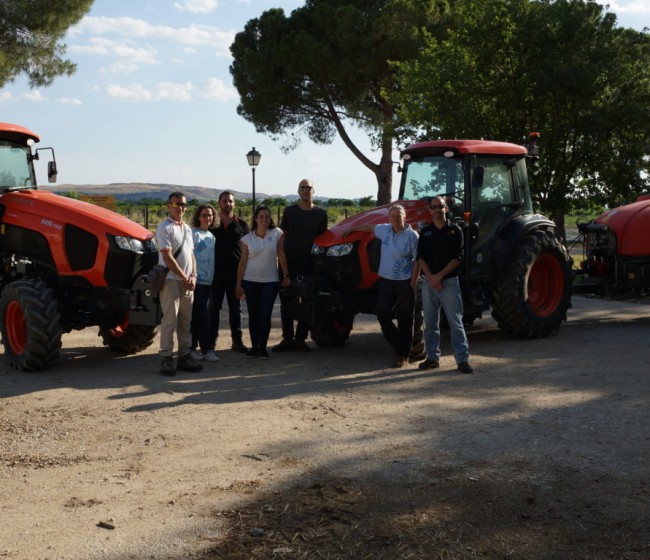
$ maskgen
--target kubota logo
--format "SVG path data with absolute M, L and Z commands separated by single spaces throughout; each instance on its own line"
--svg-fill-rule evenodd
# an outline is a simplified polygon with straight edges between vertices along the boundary
M 47 227 L 51 227 L 58 230 L 62 229 L 61 225 L 56 223 L 51 220 L 45 218 L 41 220 L 41 224 L 47 226 Z

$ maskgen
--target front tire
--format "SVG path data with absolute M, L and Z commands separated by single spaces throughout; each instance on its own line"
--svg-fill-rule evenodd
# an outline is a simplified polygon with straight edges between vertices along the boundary
M 100 328 L 98 335 L 102 337 L 103 344 L 109 347 L 112 351 L 124 354 L 135 354 L 149 347 L 153 342 L 156 332 L 156 326 L 136 325 L 129 324 L 128 317 L 120 324 L 112 328 Z
M 44 282 L 37 280 L 17 280 L 4 286 L 0 300 L 0 316 L 2 320 L 0 327 L 6 356 L 11 366 L 19 371 L 40 371 L 49 368 L 58 359 L 62 333 L 57 305 L 53 292 Z
M 314 321 L 310 324 L 311 336 L 312 340 L 320 347 L 335 347 L 343 345 L 348 339 L 353 328 L 354 314 L 350 313 L 341 313 L 339 314 L 325 314 Z
M 514 336 L 525 338 L 546 337 L 558 330 L 562 321 L 566 321 L 567 311 L 571 306 L 571 299 L 573 275 L 570 258 L 566 249 L 551 231 L 537 230 L 526 236 L 514 251 L 509 262 L 503 272 L 492 285 L 492 315 L 500 327 Z

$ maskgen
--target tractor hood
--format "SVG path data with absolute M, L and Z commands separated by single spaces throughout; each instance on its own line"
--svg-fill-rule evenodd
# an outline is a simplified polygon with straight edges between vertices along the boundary
M 618 254 L 622 256 L 638 256 L 650 254 L 650 195 L 641 195 L 634 203 L 615 208 L 604 213 L 595 219 L 595 223 L 606 226 L 616 234 L 618 246 Z
M 373 225 L 388 223 L 388 211 L 391 206 L 398 204 L 405 208 L 406 216 L 406 221 L 415 231 L 419 231 L 423 227 L 431 222 L 431 218 L 428 208 L 428 201 L 422 200 L 416 201 L 398 201 L 385 205 L 376 207 L 370 210 L 361 212 L 350 217 L 338 223 L 322 234 L 315 240 L 315 244 L 321 247 L 328 247 L 341 243 L 341 240 L 352 241 L 368 234 L 361 232 L 353 232 L 348 237 L 342 238 L 343 232 L 352 227 L 371 224 Z

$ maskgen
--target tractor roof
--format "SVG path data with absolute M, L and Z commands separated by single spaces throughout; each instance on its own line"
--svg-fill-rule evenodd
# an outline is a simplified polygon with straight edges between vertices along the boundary
M 40 140 L 39 136 L 35 134 L 26 128 L 19 125 L 4 122 L 0 122 L 0 136 L 9 137 L 10 139 L 23 138 L 30 138 L 34 140 L 34 142 L 39 142 Z
M 446 151 L 451 150 L 458 154 L 497 155 L 515 156 L 527 154 L 527 149 L 522 146 L 510 143 L 494 141 L 476 140 L 437 140 L 433 141 L 426 141 L 411 144 L 401 151 L 402 155 L 409 154 L 413 156 L 436 155 L 441 155 Z

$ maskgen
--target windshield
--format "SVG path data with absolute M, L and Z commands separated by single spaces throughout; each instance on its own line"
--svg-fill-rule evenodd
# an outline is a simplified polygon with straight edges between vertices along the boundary
M 33 172 L 33 168 L 30 164 L 30 151 L 29 147 L 0 139 L 0 187 L 4 188 L 27 187 L 36 187 L 36 182 Z
M 462 199 L 464 190 L 464 175 L 461 161 L 440 156 L 435 156 L 409 160 L 406 165 L 404 179 L 404 189 L 403 200 L 416 200 L 428 198 L 437 195 L 454 195 Z

